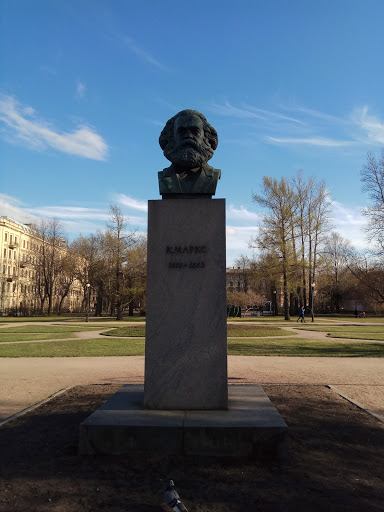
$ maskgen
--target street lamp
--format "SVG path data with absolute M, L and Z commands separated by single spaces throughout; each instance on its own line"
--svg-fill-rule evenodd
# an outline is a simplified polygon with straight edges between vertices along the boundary
M 90 304 L 90 283 L 88 283 L 86 284 L 87 290 L 87 299 L 86 316 L 86 322 L 89 322 Z
M 275 289 L 273 292 L 273 316 L 276 316 L 277 305 L 276 298 L 277 291 Z
M 314 322 L 314 298 L 315 286 L 315 282 L 311 283 L 311 289 L 312 287 L 311 294 L 311 312 L 312 322 Z

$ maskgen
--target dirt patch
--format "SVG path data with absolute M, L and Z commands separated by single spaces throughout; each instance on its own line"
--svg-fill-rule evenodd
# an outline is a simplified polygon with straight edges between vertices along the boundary
M 84 512 L 99 511 L 118 512 L 127 511 L 148 512 L 160 510 L 164 485 L 169 477 L 175 480 L 177 489 L 190 512 L 238 512 L 246 510 L 260 510 L 270 512 L 303 511 L 384 511 L 383 465 L 384 425 L 377 420 L 346 401 L 324 386 L 269 385 L 262 386 L 289 426 L 289 437 L 291 460 L 283 467 L 266 463 L 262 464 L 249 461 L 234 462 L 200 458 L 166 457 L 154 455 L 123 457 L 81 457 L 77 455 L 78 427 L 81 422 L 119 388 L 119 385 L 93 385 L 74 388 L 28 414 L 0 428 L 0 512 Z

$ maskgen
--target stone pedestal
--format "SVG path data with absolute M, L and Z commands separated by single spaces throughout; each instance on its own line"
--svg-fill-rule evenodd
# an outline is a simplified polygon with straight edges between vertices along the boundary
M 228 409 L 226 318 L 225 200 L 204 198 L 174 199 L 149 201 L 148 222 L 147 310 L 146 328 L 144 407 L 148 409 L 173 410 L 209 410 Z
M 240 457 L 263 458 L 283 461 L 287 454 L 287 426 L 264 392 L 260 385 L 229 385 L 229 401 L 227 410 L 195 411 L 175 410 L 169 411 L 143 409 L 143 385 L 125 385 L 106 402 L 106 403 L 80 424 L 79 453 L 83 455 L 114 455 L 145 454 L 158 453 L 191 456 Z

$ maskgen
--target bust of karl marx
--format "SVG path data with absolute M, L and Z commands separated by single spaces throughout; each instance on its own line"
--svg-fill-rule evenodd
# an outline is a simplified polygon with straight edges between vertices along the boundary
M 158 173 L 160 194 L 165 198 L 170 197 L 193 197 L 200 196 L 210 197 L 215 194 L 217 182 L 221 175 L 221 171 L 212 167 L 207 164 L 218 144 L 218 136 L 216 130 L 210 125 L 202 114 L 195 110 L 188 109 L 180 112 L 168 120 L 160 135 L 159 142 L 166 158 L 172 162 L 171 166 Z

